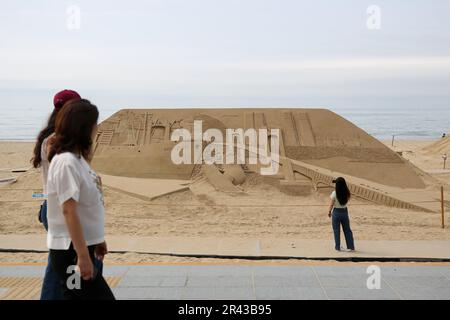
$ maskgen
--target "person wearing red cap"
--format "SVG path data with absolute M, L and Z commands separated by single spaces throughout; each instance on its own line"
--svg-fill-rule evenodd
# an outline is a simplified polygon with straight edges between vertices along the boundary
M 59 92 L 55 95 L 53 100 L 54 108 L 48 120 L 45 128 L 40 131 L 34 148 L 32 162 L 34 168 L 40 168 L 42 174 L 43 192 L 45 196 L 47 194 L 46 185 L 49 166 L 49 162 L 47 156 L 48 147 L 47 143 L 50 137 L 54 134 L 56 117 L 65 104 L 72 101 L 81 100 L 81 96 L 75 91 L 66 89 Z M 55 272 L 54 273 L 51 266 L 50 255 L 44 278 L 41 294 L 41 300 L 62 300 L 62 295 L 58 278 Z M 47 200 L 45 200 L 41 206 L 39 213 L 39 220 L 44 226 L 47 231 L 48 229 L 47 214 Z
M 41 130 L 37 138 L 37 141 L 34 148 L 32 162 L 34 168 L 41 168 L 44 194 L 46 194 L 46 185 L 49 163 L 46 156 L 47 142 L 50 136 L 54 133 L 55 129 L 55 125 L 56 117 L 58 113 L 67 102 L 75 100 L 80 100 L 81 96 L 75 91 L 71 90 L 64 90 L 59 92 L 55 95 L 53 100 L 54 104 L 54 108 L 48 120 L 45 128 Z
M 72 100 L 81 100 L 81 96 L 75 91 L 66 89 L 65 90 L 58 92 L 54 97 L 53 101 L 55 109 L 57 110 L 61 109 L 64 105 L 66 103 Z

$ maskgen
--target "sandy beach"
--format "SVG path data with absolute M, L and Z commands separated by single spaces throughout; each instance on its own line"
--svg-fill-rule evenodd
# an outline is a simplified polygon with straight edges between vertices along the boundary
M 196 197 L 188 190 L 173 194 L 150 201 L 146 201 L 107 187 L 104 188 L 106 209 L 106 234 L 137 236 L 174 236 L 207 237 L 230 236 L 243 238 L 252 237 L 266 237 L 312 239 L 332 239 L 331 223 L 326 214 L 330 189 L 325 188 L 306 196 L 294 195 L 283 193 L 268 181 L 254 183 L 255 177 L 246 181 L 247 196 L 236 200 L 230 205 L 225 194 L 222 198 L 204 199 Z M 11 234 L 36 234 L 45 232 L 37 217 L 41 200 L 32 198 L 33 192 L 40 192 L 42 188 L 39 170 L 31 169 L 24 173 L 11 173 L 9 169 L 30 167 L 29 162 L 33 146 L 33 142 L 15 142 L 5 141 L 0 143 L 0 178 L 16 177 L 18 182 L 0 186 L 0 233 L 4 235 Z M 351 201 L 350 210 L 352 226 L 356 239 L 365 240 L 450 240 L 450 213 L 446 217 L 446 229 L 440 228 L 440 214 L 387 207 L 356 198 Z M 391 140 L 383 143 L 399 152 L 414 165 L 431 174 L 447 186 L 450 182 L 450 171 L 443 171 L 441 153 L 450 147 L 448 139 L 441 147 L 434 141 L 404 141 L 398 140 L 391 147 Z M 222 259 L 202 259 L 148 255 L 128 253 L 129 254 L 112 254 L 107 258 L 111 261 L 148 262 L 218 261 Z M 0 253 L 0 262 L 44 262 L 47 255 L 38 253 Z M 266 199 L 260 195 L 263 190 L 273 195 L 272 199 Z

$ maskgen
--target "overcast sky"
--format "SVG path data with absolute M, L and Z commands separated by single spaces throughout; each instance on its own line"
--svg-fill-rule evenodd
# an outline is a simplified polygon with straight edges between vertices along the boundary
M 110 108 L 133 107 L 182 107 L 272 106 L 351 107 L 369 108 L 380 107 L 450 107 L 450 0 L 373 0 L 320 1 L 280 0 L 174 0 L 122 1 L 1 0 L 0 5 L 0 108 L 28 105 L 48 106 L 53 93 L 64 88 L 74 88 L 98 105 Z M 377 5 L 381 11 L 380 29 L 369 29 L 367 7 Z M 80 9 L 80 29 L 71 30 L 76 24 L 76 13 L 66 10 L 73 5 Z

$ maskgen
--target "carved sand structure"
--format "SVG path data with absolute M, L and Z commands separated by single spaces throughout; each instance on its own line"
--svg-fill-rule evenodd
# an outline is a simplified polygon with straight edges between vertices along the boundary
M 332 186 L 332 180 L 338 176 L 345 176 L 354 195 L 372 202 L 394 207 L 435 212 L 439 210 L 437 181 L 374 138 L 344 118 L 326 109 L 305 109 L 301 108 L 280 109 L 123 109 L 101 123 L 95 142 L 94 168 L 102 174 L 104 184 L 137 195 L 146 199 L 188 188 L 195 192 L 205 185 L 221 192 L 236 193 L 243 192 L 239 187 L 250 173 L 259 173 L 260 164 L 207 165 L 203 164 L 174 164 L 171 159 L 171 152 L 177 142 L 170 139 L 175 129 L 186 129 L 192 133 L 195 120 L 202 120 L 203 130 L 217 129 L 225 135 L 226 129 L 272 129 L 279 129 L 280 148 L 279 171 L 275 178 L 281 188 L 309 191 Z M 247 157 L 251 150 L 246 149 Z M 208 144 L 203 142 L 202 149 Z

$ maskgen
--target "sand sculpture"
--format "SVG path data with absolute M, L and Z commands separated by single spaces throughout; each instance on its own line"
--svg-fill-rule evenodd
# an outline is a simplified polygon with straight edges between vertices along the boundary
M 331 186 L 334 177 L 341 175 L 347 178 L 352 192 L 359 197 L 378 203 L 396 207 L 435 211 L 431 207 L 424 204 L 435 187 L 431 178 L 377 140 L 347 120 L 327 109 L 123 109 L 101 123 L 95 143 L 95 152 L 93 166 L 101 173 L 114 177 L 149 179 L 168 179 L 191 180 L 202 174 L 216 189 L 226 192 L 239 192 L 239 185 L 245 181 L 246 174 L 260 171 L 262 164 L 218 164 L 206 165 L 202 163 L 176 164 L 171 161 L 171 151 L 178 142 L 170 140 L 172 135 L 178 128 L 193 131 L 195 121 L 202 121 L 203 130 L 215 129 L 226 136 L 226 129 L 266 129 L 269 136 L 272 129 L 279 129 L 279 162 L 280 168 L 276 177 L 281 185 L 301 188 L 307 186 L 314 189 L 323 186 Z M 198 147 L 204 150 L 210 142 L 202 141 Z M 246 157 L 253 151 L 246 149 Z M 193 154 L 196 146 L 192 142 Z M 122 188 L 126 189 L 126 182 Z
M 427 154 L 434 155 L 439 155 L 446 154 L 450 155 L 450 135 L 446 137 L 441 139 L 442 140 L 437 141 L 426 147 L 422 150 Z

